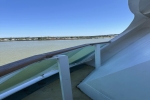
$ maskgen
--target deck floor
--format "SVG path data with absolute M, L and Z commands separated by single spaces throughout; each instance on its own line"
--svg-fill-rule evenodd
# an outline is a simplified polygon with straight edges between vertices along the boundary
M 62 100 L 62 96 L 61 91 L 60 83 L 59 79 L 42 88 L 31 94 L 23 99 L 24 100 Z M 84 67 L 82 67 L 82 68 L 71 73 L 71 80 L 72 86 L 73 96 L 73 100 L 92 100 L 89 97 L 79 90 L 76 86 L 89 74 L 94 70 L 94 68 L 90 66 L 84 65 Z

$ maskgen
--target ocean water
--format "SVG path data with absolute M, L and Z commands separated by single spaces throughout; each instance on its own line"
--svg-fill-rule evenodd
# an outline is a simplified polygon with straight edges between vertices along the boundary
M 57 50 L 66 48 L 75 46 L 87 43 L 91 43 L 100 42 L 108 41 L 112 38 L 102 38 L 98 39 L 92 39 L 76 40 L 59 40 L 43 41 L 20 41 L 4 42 L 0 42 L 0 66 L 16 61 L 21 59 L 29 57 L 35 55 L 49 52 Z

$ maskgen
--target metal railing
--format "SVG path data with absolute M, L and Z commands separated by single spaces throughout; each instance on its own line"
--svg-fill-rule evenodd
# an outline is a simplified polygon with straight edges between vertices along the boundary
M 70 66 L 74 66 L 78 64 L 83 63 L 86 61 L 88 61 L 87 58 L 90 58 L 95 52 L 95 66 L 96 68 L 100 67 L 101 63 L 101 55 L 100 50 L 101 45 L 105 44 L 110 43 L 110 41 L 108 42 L 103 42 L 97 43 L 85 44 L 69 48 L 56 51 L 38 55 L 33 56 L 22 60 L 18 61 L 2 66 L 0 66 L 0 80 L 1 78 L 1 77 L 8 76 L 8 80 L 7 83 L 11 83 L 12 82 L 12 84 L 8 84 L 7 88 L 8 87 L 12 87 L 14 88 L 9 89 L 11 88 L 5 89 L 8 90 L 1 93 L 1 87 L 3 91 L 5 87 L 5 80 L 4 83 L 0 83 L 0 99 L 4 98 L 26 87 L 37 82 L 58 72 L 59 71 L 54 70 L 50 72 L 44 72 L 44 74 L 34 77 L 33 79 L 26 82 L 22 83 L 23 79 L 21 79 L 15 83 L 13 83 L 12 81 L 13 79 L 17 77 L 17 74 L 21 76 L 25 71 L 37 68 L 37 66 L 41 66 L 42 64 L 42 67 L 40 71 L 33 71 L 33 72 L 29 77 L 28 75 L 24 78 L 25 80 L 34 76 L 41 72 L 46 70 L 50 68 L 49 66 L 53 66 L 52 65 L 56 67 L 57 65 L 54 63 L 58 63 L 58 67 L 60 74 L 61 86 L 62 90 L 63 100 L 71 100 L 72 96 L 71 84 L 70 80 L 69 64 L 71 64 Z M 12 75 L 9 73 L 16 73 L 11 77 L 12 79 L 12 80 L 9 78 L 9 74 Z M 13 86 L 17 84 L 19 84 L 15 89 Z M 70 96 L 66 95 L 68 92 L 69 91 Z M 77 59 L 76 58 L 77 56 L 81 56 Z M 75 56 L 72 56 L 72 53 L 74 55 L 75 53 Z M 47 65 L 43 65 L 46 63 L 47 63 Z M 17 72 L 18 70 L 22 70 L 18 72 Z M 86 53 L 84 54 L 84 52 L 88 52 Z M 69 60 L 67 60 L 68 58 L 69 57 Z M 83 53 L 84 55 L 82 56 Z M 68 85 L 64 85 L 65 84 L 66 84 Z M 71 56 L 69 56 L 70 54 Z M 3 85 L 4 87 L 2 87 Z M 67 86 L 67 88 L 65 87 Z M 55 61 L 56 60 L 58 61 Z M 21 74 L 18 74 L 19 73 Z

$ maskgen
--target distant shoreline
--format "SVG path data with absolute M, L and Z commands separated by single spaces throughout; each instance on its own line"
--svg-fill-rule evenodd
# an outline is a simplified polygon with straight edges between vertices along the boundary
M 112 34 L 110 35 L 105 35 L 91 36 L 71 36 L 57 37 L 48 37 L 50 36 L 44 37 L 14 37 L 4 38 L 0 38 L 0 42 L 4 42 L 15 41 L 38 41 L 53 40 L 75 40 L 88 39 L 92 39 L 107 38 L 112 38 L 118 36 L 118 34 Z

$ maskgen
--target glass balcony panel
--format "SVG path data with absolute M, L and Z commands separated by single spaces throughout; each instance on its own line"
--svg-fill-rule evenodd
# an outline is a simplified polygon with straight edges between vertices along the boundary
M 71 64 L 79 59 L 80 59 L 88 55 L 93 52 L 94 52 L 95 49 L 94 46 L 88 46 L 83 48 L 75 54 L 70 57 L 69 58 L 69 63 Z
M 56 64 L 56 59 L 45 59 L 47 60 L 43 60 L 32 64 L 26 67 L 22 70 L 19 72 L 15 74 L 12 74 L 12 76 L 0 84 L 0 92 L 9 88 L 13 86 L 17 86 L 18 84 L 23 82 L 23 84 L 25 80 L 30 80 L 34 78 L 35 77 L 42 75 L 42 72 L 48 69 L 50 70 L 48 71 L 53 70 L 57 68 L 52 66 L 55 64 Z

